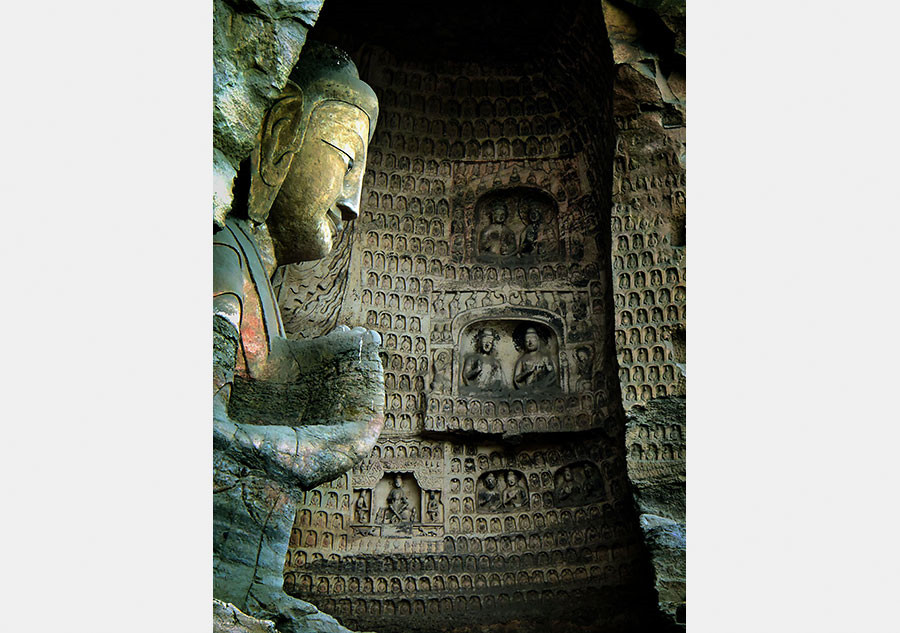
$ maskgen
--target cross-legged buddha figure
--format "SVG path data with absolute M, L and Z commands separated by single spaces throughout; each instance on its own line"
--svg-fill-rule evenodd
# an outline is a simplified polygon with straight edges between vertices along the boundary
M 415 519 L 415 511 L 402 488 L 402 479 L 400 475 L 396 475 L 393 483 L 393 487 L 389 493 L 387 499 L 387 503 L 384 520 L 385 523 L 402 523 L 411 521 Z
M 276 265 L 326 257 L 344 222 L 358 217 L 366 154 L 378 114 L 377 98 L 369 86 L 359 80 L 356 68 L 344 52 L 309 41 L 279 98 L 265 116 L 250 163 L 249 195 L 244 213 L 238 208 L 214 238 L 214 596 L 252 615 L 274 620 L 282 633 L 304 630 L 303 620 L 323 618 L 312 606 L 283 593 L 283 568 L 295 511 L 293 494 L 336 478 L 368 455 L 383 427 L 384 387 L 379 334 L 360 328 L 339 328 L 327 336 L 300 340 L 287 340 L 270 279 Z

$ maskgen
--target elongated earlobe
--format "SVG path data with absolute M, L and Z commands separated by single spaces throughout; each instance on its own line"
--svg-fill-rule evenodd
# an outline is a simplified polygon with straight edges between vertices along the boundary
M 264 222 L 290 168 L 293 156 L 302 141 L 303 116 L 304 112 L 302 91 L 293 82 L 288 82 L 278 99 L 266 114 L 251 156 L 251 179 L 249 195 L 248 214 L 254 222 Z

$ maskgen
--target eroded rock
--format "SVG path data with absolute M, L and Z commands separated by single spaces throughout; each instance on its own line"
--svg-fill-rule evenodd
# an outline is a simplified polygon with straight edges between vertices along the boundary
M 233 181 L 241 162 L 249 156 L 264 114 L 284 86 L 305 42 L 308 30 L 314 25 L 324 0 L 283 0 L 270 2 L 265 0 L 215 0 L 213 40 L 214 66 L 213 86 L 214 176 L 213 214 L 215 223 L 221 227 L 231 207 Z

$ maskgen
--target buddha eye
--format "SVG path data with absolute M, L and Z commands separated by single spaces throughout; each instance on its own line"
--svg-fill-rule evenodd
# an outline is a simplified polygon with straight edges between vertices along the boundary
M 346 173 L 350 173 L 355 165 L 354 158 L 347 151 L 328 141 L 324 139 L 320 139 L 322 142 L 336 150 L 347 162 L 347 166 Z

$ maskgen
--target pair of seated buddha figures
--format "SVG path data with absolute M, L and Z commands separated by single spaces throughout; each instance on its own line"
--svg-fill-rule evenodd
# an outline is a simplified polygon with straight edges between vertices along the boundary
M 250 162 L 249 190 L 214 235 L 214 597 L 257 617 L 273 620 L 281 633 L 304 630 L 306 619 L 324 617 L 311 606 L 283 593 L 283 572 L 298 492 L 337 478 L 367 456 L 381 432 L 384 419 L 384 382 L 379 353 L 381 340 L 377 332 L 343 326 L 323 337 L 287 340 L 270 279 L 277 265 L 318 259 L 328 255 L 343 223 L 358 217 L 367 150 L 378 117 L 378 99 L 370 87 L 359 79 L 356 67 L 343 51 L 309 41 L 282 92 L 265 116 Z

